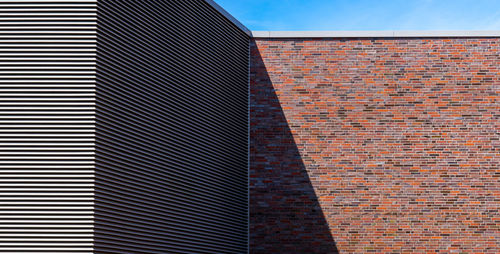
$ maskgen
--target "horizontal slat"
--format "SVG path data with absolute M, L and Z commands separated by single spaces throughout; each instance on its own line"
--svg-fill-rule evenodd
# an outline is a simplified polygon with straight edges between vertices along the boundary
M 247 161 L 248 69 L 248 36 L 205 1 L 98 1 L 99 23 L 97 82 L 97 124 L 99 128 L 96 133 L 96 215 L 100 218 L 96 223 L 96 251 L 106 253 L 245 253 L 247 249 Z
M 96 1 L 61 0 L 55 1 L 33 0 L 2 0 L 0 4 L 0 253 L 93 253 L 93 242 L 95 162 L 95 109 Z

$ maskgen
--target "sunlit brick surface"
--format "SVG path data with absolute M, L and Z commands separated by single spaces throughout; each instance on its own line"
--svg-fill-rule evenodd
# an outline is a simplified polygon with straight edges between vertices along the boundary
M 324 246 L 335 244 L 340 253 L 500 253 L 500 119 L 500 39 L 459 38 L 445 39 L 259 39 L 253 44 L 251 80 L 252 89 L 251 218 L 251 253 L 327 253 L 335 251 Z M 307 189 L 307 181 L 312 186 L 332 237 L 318 237 L 314 229 L 320 229 L 321 218 L 311 218 L 307 205 L 314 206 L 314 201 L 308 203 L 300 191 L 287 191 L 296 188 Z M 286 134 L 287 123 L 293 138 L 278 137 Z M 293 163 L 303 163 L 304 173 L 300 174 L 300 167 Z M 295 216 L 281 208 L 296 211 Z M 295 143 L 298 154 L 293 154 Z

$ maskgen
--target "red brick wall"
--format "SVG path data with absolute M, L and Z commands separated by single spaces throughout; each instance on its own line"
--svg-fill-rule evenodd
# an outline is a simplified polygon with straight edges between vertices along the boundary
M 257 39 L 252 46 L 251 93 L 251 253 L 335 253 L 337 249 L 341 253 L 500 253 L 500 103 L 500 39 L 457 38 L 447 39 Z

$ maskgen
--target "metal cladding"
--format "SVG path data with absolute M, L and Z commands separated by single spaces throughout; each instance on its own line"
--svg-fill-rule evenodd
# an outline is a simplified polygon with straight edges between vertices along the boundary
M 99 253 L 246 253 L 248 234 L 248 76 L 249 37 L 206 1 L 98 1 L 97 112 L 96 157 L 95 250 Z
M 249 36 L 216 9 L 212 3 L 203 1 L 126 1 L 37 0 L 23 1 L 5 0 L 0 2 L 0 253 L 242 253 L 247 251 L 248 227 L 248 73 Z
M 92 253 L 93 229 L 94 156 L 95 106 L 96 5 L 96 1 L 17 1 L 5 0 L 0 2 L 0 253 Z

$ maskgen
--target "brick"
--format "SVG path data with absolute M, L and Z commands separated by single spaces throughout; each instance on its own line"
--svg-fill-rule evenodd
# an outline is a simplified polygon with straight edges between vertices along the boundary
M 500 144 L 499 140 L 500 118 L 500 38 L 404 38 L 387 39 L 256 39 L 251 45 L 251 125 L 250 246 L 253 253 L 500 253 Z

